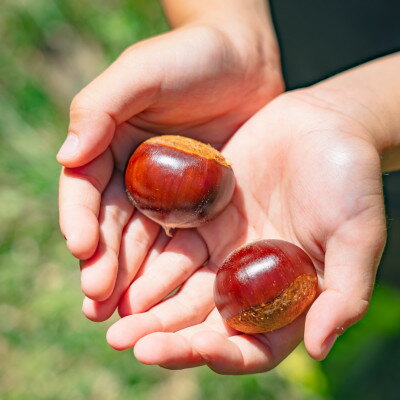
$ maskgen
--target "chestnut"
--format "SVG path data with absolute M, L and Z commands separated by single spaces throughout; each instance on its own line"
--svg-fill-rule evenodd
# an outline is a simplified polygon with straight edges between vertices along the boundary
M 214 289 L 215 304 L 221 315 L 227 324 L 236 330 L 247 333 L 257 333 L 273 331 L 290 323 L 303 313 L 313 301 L 317 293 L 317 278 L 316 271 L 310 258 L 304 251 L 294 244 L 280 240 L 261 240 L 244 246 L 232 252 L 227 258 L 217 272 Z
M 125 185 L 128 196 L 134 205 L 146 216 L 163 226 L 167 234 L 171 237 L 171 230 L 175 228 L 189 228 L 196 227 L 212 219 L 224 209 L 230 201 L 234 192 L 235 182 L 233 171 L 228 161 L 217 150 L 210 146 L 190 138 L 172 135 L 164 135 L 151 138 L 139 145 L 130 158 L 125 173 Z

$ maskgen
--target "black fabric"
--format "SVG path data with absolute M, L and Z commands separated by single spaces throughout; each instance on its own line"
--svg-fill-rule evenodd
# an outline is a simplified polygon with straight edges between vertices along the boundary
M 271 8 L 277 34 L 280 45 L 284 75 L 288 90 L 309 85 L 336 73 L 374 58 L 400 50 L 400 0 L 270 0 Z

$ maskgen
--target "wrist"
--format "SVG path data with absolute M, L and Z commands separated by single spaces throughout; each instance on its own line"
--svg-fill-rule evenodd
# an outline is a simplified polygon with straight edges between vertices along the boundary
M 283 79 L 281 70 L 279 46 L 275 34 L 267 3 L 263 0 L 205 0 L 200 2 L 196 0 L 188 0 L 183 3 L 179 0 L 163 0 L 164 9 L 173 28 L 182 29 L 196 27 L 204 27 L 217 33 L 224 38 L 225 44 L 238 55 L 239 61 L 244 67 L 246 73 L 250 75 L 259 74 L 263 69 L 268 76 L 269 81 L 274 80 L 279 88 L 276 94 L 281 93 L 284 89 Z
M 366 102 L 367 96 L 354 96 L 352 92 L 349 88 L 331 86 L 320 83 L 308 88 L 286 93 L 296 99 L 300 99 L 308 104 L 338 114 L 340 123 L 335 126 L 335 129 L 359 138 L 366 142 L 380 155 L 382 172 L 388 172 L 400 169 L 400 145 L 397 144 L 399 129 L 395 119 L 386 115 L 386 118 L 379 118 L 379 115 L 374 107 L 374 102 Z M 397 135 L 392 133 L 397 131 Z M 363 99 L 359 102 L 360 97 Z
M 237 64 L 229 67 L 236 68 L 241 71 L 244 80 L 248 81 L 248 86 L 258 87 L 260 92 L 266 91 L 269 95 L 264 104 L 283 92 L 285 88 L 281 64 L 279 47 L 274 32 L 266 26 L 246 24 L 237 23 L 233 20 L 227 21 L 223 23 L 217 20 L 210 19 L 202 24 L 222 34 L 224 38 L 225 45 L 228 51 L 236 54 Z M 199 24 L 200 20 L 192 23 Z
M 265 69 L 269 76 L 273 72 L 283 82 L 282 71 L 281 67 L 279 46 L 274 33 L 266 24 L 248 24 L 236 22 L 232 20 L 223 21 L 210 18 L 202 23 L 222 33 L 227 40 L 227 42 L 237 53 L 242 63 L 250 72 L 253 67 L 259 70 Z M 202 21 L 197 21 L 192 24 L 199 23 Z
M 398 72 L 400 68 L 400 52 L 362 65 L 340 74 L 310 88 L 335 103 L 340 112 L 353 118 L 363 125 L 371 143 L 373 143 L 380 154 L 400 145 L 400 81 Z
M 301 91 L 322 105 L 348 118 L 351 123 L 356 123 L 363 129 L 356 129 L 357 135 L 363 134 L 362 138 L 371 144 L 381 156 L 381 168 L 383 172 L 400 170 L 400 120 L 399 116 L 400 102 L 400 97 L 397 93 L 393 93 L 391 82 L 396 87 L 396 81 L 392 82 L 388 81 L 385 88 L 378 75 L 378 85 L 375 80 L 362 82 L 362 76 L 352 76 L 356 79 L 346 79 L 358 69 L 342 74 L 310 87 Z M 379 87 L 383 91 L 377 91 Z M 371 75 L 372 80 L 375 75 Z
M 366 100 L 366 96 L 361 96 L 361 93 L 353 93 L 351 89 L 330 84 L 328 85 L 323 82 L 302 90 L 302 94 L 307 97 L 309 104 L 310 102 L 318 107 L 328 110 L 338 115 L 344 124 L 341 128 L 359 137 L 367 142 L 375 148 L 379 153 L 383 151 L 383 140 L 385 129 L 385 125 L 381 119 L 377 116 L 376 111 L 372 104 Z

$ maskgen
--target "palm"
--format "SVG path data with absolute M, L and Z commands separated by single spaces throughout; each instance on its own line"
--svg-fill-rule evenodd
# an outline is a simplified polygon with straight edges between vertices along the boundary
M 371 237 L 376 240 L 384 228 L 379 173 L 379 159 L 365 140 L 366 133 L 363 127 L 348 117 L 309 103 L 307 97 L 299 98 L 285 96 L 265 108 L 238 131 L 225 148 L 224 153 L 232 161 L 238 184 L 232 204 L 215 220 L 194 232 L 182 233 L 171 241 L 179 248 L 188 237 L 193 244 L 186 256 L 204 253 L 204 243 L 208 251 L 208 265 L 197 270 L 201 263 L 199 259 L 188 264 L 184 275 L 173 271 L 177 267 L 162 262 L 162 256 L 133 283 L 120 304 L 121 315 L 142 312 L 122 319 L 109 332 L 109 342 L 118 349 L 136 345 L 135 353 L 143 362 L 156 363 L 172 367 L 181 367 L 201 364 L 209 358 L 212 367 L 221 372 L 253 372 L 273 366 L 288 354 L 302 337 L 302 320 L 276 332 L 255 336 L 243 335 L 226 328 L 218 313 L 214 310 L 212 288 L 215 271 L 229 252 L 243 243 L 263 238 L 281 238 L 298 244 L 308 252 L 317 267 L 324 291 L 309 313 L 306 329 L 309 333 L 309 350 L 317 355 L 318 324 L 324 326 L 323 316 L 329 306 L 332 317 L 324 324 L 345 324 L 339 319 L 342 308 L 351 306 L 343 293 L 343 285 L 363 279 L 363 271 L 343 269 L 339 245 L 357 245 L 366 226 L 375 220 Z M 362 314 L 368 295 L 357 293 L 355 306 Z M 349 262 L 357 266 L 362 253 L 348 254 Z M 163 297 L 183 283 L 177 294 L 160 303 Z M 381 240 L 365 244 L 380 250 Z M 330 260 L 325 273 L 325 262 L 329 255 Z M 294 106 L 297 112 L 287 119 Z M 165 331 L 178 333 L 159 333 Z

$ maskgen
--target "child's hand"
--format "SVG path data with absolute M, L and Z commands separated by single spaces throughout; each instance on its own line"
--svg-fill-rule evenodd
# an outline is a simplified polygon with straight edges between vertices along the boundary
M 367 309 L 373 286 L 376 270 L 386 238 L 379 155 L 373 144 L 371 133 L 374 129 L 375 116 L 346 98 L 329 91 L 304 90 L 283 95 L 266 106 L 238 131 L 224 149 L 225 156 L 232 162 L 237 180 L 237 188 L 233 202 L 220 216 L 205 226 L 186 234 L 191 240 L 186 259 L 175 260 L 166 252 L 149 261 L 141 276 L 133 282 L 120 303 L 120 313 L 126 316 L 111 327 L 107 337 L 111 346 L 121 349 L 135 346 L 135 356 L 143 363 L 161 365 L 168 368 L 182 368 L 206 364 L 219 373 L 242 374 L 268 370 L 276 365 L 291 352 L 303 337 L 303 318 L 276 332 L 254 335 L 241 334 L 226 327 L 213 304 L 213 282 L 216 269 L 230 251 L 247 242 L 265 238 L 278 238 L 290 241 L 302 247 L 311 256 L 318 271 L 322 292 L 306 314 L 304 338 L 307 350 L 314 359 L 324 359 L 337 336 L 363 316 Z M 181 285 L 179 292 L 164 301 L 164 296 Z M 195 271 L 206 257 L 206 248 L 209 257 L 208 265 Z M 183 245 L 178 236 L 172 240 Z M 201 258 L 189 262 L 196 255 Z
M 236 24 L 225 30 L 223 25 L 199 24 L 192 23 L 175 31 L 140 43 L 126 50 L 115 63 L 77 95 L 71 106 L 71 118 L 68 138 L 58 155 L 58 160 L 64 167 L 61 175 L 59 204 L 61 229 L 66 238 L 68 247 L 72 254 L 82 260 L 82 289 L 89 298 L 100 302 L 112 296 L 107 303 L 85 302 L 100 312 L 95 316 L 84 308 L 90 319 L 106 319 L 115 309 L 119 300 L 154 244 L 165 241 L 158 226 L 135 211 L 127 200 L 123 184 L 124 167 L 134 148 L 142 141 L 155 134 L 174 133 L 194 137 L 220 148 L 236 130 L 245 121 L 264 104 L 281 92 L 283 87 L 276 44 L 272 45 L 273 39 L 248 31 Z M 207 255 L 195 257 L 196 262 L 203 262 Z

